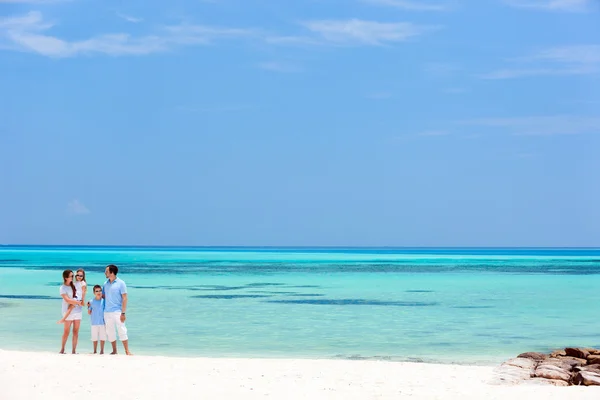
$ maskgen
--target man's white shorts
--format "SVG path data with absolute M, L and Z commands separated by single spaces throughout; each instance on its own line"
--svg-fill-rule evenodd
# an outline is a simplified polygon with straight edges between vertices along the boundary
M 105 341 L 106 339 L 106 330 L 105 325 L 92 325 L 91 328 L 91 340 L 94 341 Z
M 125 324 L 120 321 L 121 314 L 120 310 L 116 312 L 105 312 L 104 315 L 107 339 L 110 343 L 116 341 L 116 337 L 115 330 L 118 331 L 118 336 L 121 341 L 128 340 L 127 331 Z

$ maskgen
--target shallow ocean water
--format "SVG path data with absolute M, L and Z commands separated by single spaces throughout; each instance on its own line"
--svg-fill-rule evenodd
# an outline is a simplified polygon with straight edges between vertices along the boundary
M 95 247 L 68 247 L 0 246 L 0 335 L 3 349 L 58 351 L 62 326 L 55 323 L 60 317 L 59 289 L 62 269 L 86 269 L 88 285 L 104 283 L 103 267 L 112 262 L 120 267 L 119 276 L 128 284 L 130 301 L 127 313 L 131 348 L 138 354 L 232 357 L 366 358 L 471 363 L 493 363 L 524 351 L 545 351 L 564 346 L 600 346 L 600 249 L 473 249 L 207 248 Z M 79 352 L 91 350 L 89 319 L 86 314 L 82 323 Z

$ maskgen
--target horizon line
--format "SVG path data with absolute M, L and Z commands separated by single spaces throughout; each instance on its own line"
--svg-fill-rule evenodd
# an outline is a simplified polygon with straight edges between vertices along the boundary
M 158 245 L 136 244 L 37 244 L 0 244 L 0 247 L 54 247 L 105 247 L 128 248 L 134 247 L 143 248 L 235 248 L 257 249 L 259 248 L 270 249 L 293 248 L 300 249 L 600 249 L 600 246 L 392 246 L 388 245 L 382 246 L 359 246 L 337 245 Z

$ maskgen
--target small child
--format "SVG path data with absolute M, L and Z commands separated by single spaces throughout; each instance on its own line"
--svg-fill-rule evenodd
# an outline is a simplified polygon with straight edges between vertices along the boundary
M 97 350 L 98 340 L 100 340 L 100 354 L 104 354 L 104 348 L 106 337 L 106 331 L 104 317 L 104 311 L 105 305 L 104 300 L 102 297 L 102 289 L 100 285 L 95 285 L 93 288 L 94 299 L 87 303 L 88 309 L 88 313 L 91 317 L 91 339 L 93 342 L 93 346 L 94 354 L 97 354 Z
M 83 305 L 85 300 L 85 296 L 87 291 L 87 285 L 85 275 L 85 271 L 82 269 L 78 269 L 75 275 L 75 279 L 73 282 L 76 288 L 77 294 L 77 299 L 81 301 L 81 305 Z M 61 324 L 65 322 L 67 318 L 70 314 L 75 306 L 70 304 L 67 310 L 62 319 L 57 322 L 57 324 Z

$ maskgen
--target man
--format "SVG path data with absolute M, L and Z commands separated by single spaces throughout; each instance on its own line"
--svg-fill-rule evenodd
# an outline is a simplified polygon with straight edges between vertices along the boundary
M 117 277 L 118 271 L 118 266 L 110 264 L 105 268 L 105 275 L 107 280 L 104 284 L 102 289 L 105 302 L 105 306 L 104 315 L 107 339 L 112 345 L 112 355 L 117 354 L 117 347 L 115 330 L 117 330 L 119 339 L 120 339 L 127 355 L 131 355 L 128 345 L 127 329 L 125 325 L 126 318 L 127 298 L 127 288 L 125 282 Z

